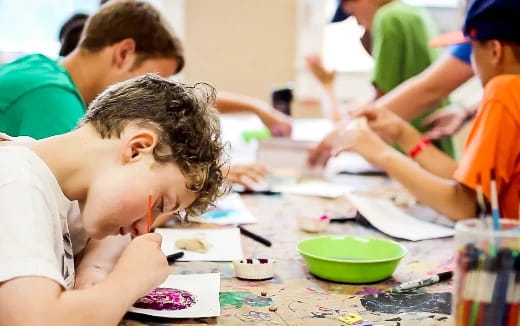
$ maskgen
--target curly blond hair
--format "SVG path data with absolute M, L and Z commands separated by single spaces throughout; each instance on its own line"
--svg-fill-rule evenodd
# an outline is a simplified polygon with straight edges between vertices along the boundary
M 224 163 L 225 147 L 221 139 L 220 123 L 213 105 L 215 98 L 215 89 L 206 83 L 189 86 L 162 78 L 154 74 L 148 74 L 113 85 L 97 96 L 90 105 L 79 126 L 89 123 L 98 131 L 102 138 L 118 137 L 127 125 L 132 124 L 154 130 L 158 135 L 158 143 L 153 153 L 155 160 L 160 163 L 175 162 L 187 180 L 186 188 L 196 193 L 196 200 L 185 210 L 187 217 L 200 215 L 220 196 L 227 192 L 229 187 L 226 183 L 221 167 Z

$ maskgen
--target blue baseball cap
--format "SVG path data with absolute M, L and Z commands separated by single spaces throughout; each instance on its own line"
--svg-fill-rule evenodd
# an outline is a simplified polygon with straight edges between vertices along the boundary
M 331 23 L 339 22 L 343 21 L 349 17 L 350 17 L 350 14 L 344 11 L 342 5 L 342 0 L 337 0 L 337 5 L 333 18 L 331 19 Z
M 468 6 L 462 31 L 445 34 L 433 39 L 428 43 L 432 46 L 443 46 L 464 43 L 474 40 L 484 41 L 494 39 L 513 42 L 520 43 L 520 0 L 472 0 Z

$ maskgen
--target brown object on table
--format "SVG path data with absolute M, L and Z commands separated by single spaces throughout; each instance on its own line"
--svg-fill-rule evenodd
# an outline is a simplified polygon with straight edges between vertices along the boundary
M 270 306 L 269 309 L 269 311 L 273 312 L 277 311 L 278 307 L 277 309 L 277 306 Z
M 261 296 L 266 296 L 267 294 L 267 292 L 265 291 L 261 291 Z

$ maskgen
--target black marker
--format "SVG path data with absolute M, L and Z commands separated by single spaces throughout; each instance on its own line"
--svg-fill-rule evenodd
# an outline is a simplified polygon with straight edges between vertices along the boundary
M 238 227 L 240 231 L 241 234 L 250 238 L 269 247 L 273 244 L 268 240 L 250 231 L 245 229 L 241 226 L 239 225 Z
M 282 193 L 278 192 L 269 190 L 241 190 L 237 191 L 234 191 L 240 194 L 247 195 L 279 195 Z
M 182 258 L 184 254 L 185 253 L 181 251 L 170 255 L 169 255 L 166 257 L 169 264 L 175 263 L 178 259 Z

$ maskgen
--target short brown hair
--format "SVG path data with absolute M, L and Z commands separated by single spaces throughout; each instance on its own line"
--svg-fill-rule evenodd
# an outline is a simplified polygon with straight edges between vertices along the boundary
M 197 216 L 204 212 L 218 197 L 224 194 L 228 188 L 221 168 L 223 156 L 225 152 L 221 139 L 219 119 L 213 106 L 215 95 L 215 89 L 207 84 L 197 84 L 192 87 L 164 79 L 151 73 L 110 86 L 92 101 L 80 125 L 91 124 L 103 138 L 119 137 L 126 126 L 132 124 L 154 130 L 158 135 L 158 143 L 153 153 L 156 162 L 175 162 L 187 180 L 186 188 L 196 193 L 196 199 L 185 211 L 188 216 Z
M 148 59 L 161 58 L 171 58 L 176 60 L 178 65 L 176 73 L 181 71 L 185 61 L 181 42 L 163 16 L 150 4 L 145 2 L 132 0 L 112 0 L 101 6 L 99 10 L 87 20 L 79 45 L 80 49 L 96 52 L 127 38 L 135 40 L 137 57 L 136 66 Z

